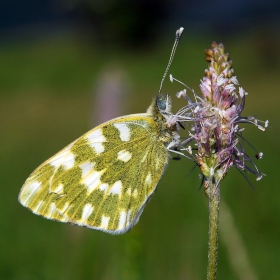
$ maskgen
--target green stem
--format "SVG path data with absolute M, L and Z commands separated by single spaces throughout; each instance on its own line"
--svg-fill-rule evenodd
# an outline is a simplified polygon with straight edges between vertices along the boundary
M 218 249 L 218 234 L 219 214 L 220 192 L 220 187 L 215 184 L 209 181 L 208 180 L 209 184 L 205 190 L 206 193 L 209 199 L 209 230 L 208 253 L 208 261 L 207 276 L 207 280 L 215 280 L 216 278 L 217 271 Z

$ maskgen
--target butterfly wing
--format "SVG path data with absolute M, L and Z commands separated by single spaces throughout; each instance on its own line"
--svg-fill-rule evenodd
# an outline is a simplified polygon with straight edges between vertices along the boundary
M 168 162 L 168 153 L 163 142 L 158 137 L 161 129 L 150 114 L 138 114 L 118 118 L 103 124 L 93 129 L 66 147 L 35 170 L 26 181 L 21 190 L 19 197 L 19 201 L 33 212 L 52 220 L 70 223 L 115 234 L 124 233 L 137 223 L 145 205 L 154 192 Z

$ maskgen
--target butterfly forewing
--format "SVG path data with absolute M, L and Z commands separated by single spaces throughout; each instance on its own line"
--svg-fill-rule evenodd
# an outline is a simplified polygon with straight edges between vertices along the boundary
M 21 203 L 35 213 L 50 219 L 66 222 L 114 233 L 123 233 L 130 229 L 137 222 L 146 203 L 155 190 L 168 161 L 168 153 L 164 144 L 159 138 L 161 128 L 150 114 L 138 114 L 118 118 L 110 121 L 93 129 L 75 141 L 37 168 L 26 181 L 20 193 L 19 199 Z

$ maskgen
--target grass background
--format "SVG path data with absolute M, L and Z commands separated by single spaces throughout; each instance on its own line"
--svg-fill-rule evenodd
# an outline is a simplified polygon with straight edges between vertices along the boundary
M 206 197 L 197 178 L 198 170 L 186 177 L 194 163 L 185 159 L 171 162 L 159 185 L 157 192 L 145 209 L 138 224 L 129 233 L 119 236 L 113 236 L 100 232 L 53 222 L 32 214 L 18 203 L 17 198 L 20 188 L 28 176 L 38 165 L 94 126 L 99 112 L 94 108 L 97 79 L 105 68 L 115 64 L 125 72 L 130 91 L 122 99 L 121 115 L 144 112 L 157 92 L 170 52 L 173 41 L 173 32 L 169 37 L 158 42 L 156 46 L 144 51 L 126 50 L 112 46 L 104 49 L 94 48 L 78 38 L 70 36 L 49 36 L 34 40 L 9 42 L 0 46 L 0 144 L 1 148 L 0 175 L 1 184 L 0 193 L 0 279 L 7 279 L 193 279 L 206 279 L 208 217 Z M 239 34 L 238 38 L 227 38 L 223 42 L 233 61 L 233 67 L 240 83 L 249 93 L 244 115 L 255 115 L 264 120 L 269 119 L 272 126 L 263 132 L 254 127 L 246 127 L 245 136 L 257 149 L 264 152 L 264 158 L 257 163 L 261 171 L 268 175 L 258 183 L 253 176 L 254 191 L 236 170 L 231 170 L 221 185 L 221 198 L 230 210 L 235 229 L 242 240 L 242 248 L 247 254 L 255 279 L 279 279 L 280 237 L 279 138 L 279 89 L 280 83 L 279 52 L 272 53 L 253 36 Z M 204 59 L 204 49 L 209 46 L 214 38 L 206 36 L 200 38 L 185 32 L 181 41 L 170 72 L 199 93 L 199 81 L 203 76 L 207 64 Z M 218 279 L 242 279 L 232 262 L 229 252 L 234 254 L 236 261 L 242 256 L 239 250 L 232 252 L 225 241 L 229 240 L 235 248 L 235 240 L 230 231 L 225 237 L 221 231 L 219 252 Z M 167 79 L 163 91 L 172 94 L 182 89 L 178 84 L 172 85 Z M 175 101 L 173 113 L 184 105 Z M 249 279 L 244 271 L 240 271 L 244 279 Z M 226 220 L 222 226 L 227 228 Z

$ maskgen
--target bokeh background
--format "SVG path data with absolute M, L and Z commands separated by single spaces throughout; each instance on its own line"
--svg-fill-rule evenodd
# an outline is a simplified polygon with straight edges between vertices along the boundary
M 146 207 L 140 221 L 129 233 L 119 236 L 113 236 L 100 232 L 50 221 L 34 215 L 17 202 L 18 191 L 28 176 L 38 165 L 75 139 L 96 125 L 108 119 L 125 114 L 144 112 L 156 94 L 169 57 L 176 29 L 182 26 L 186 29 L 181 40 L 170 72 L 197 92 L 207 64 L 204 58 L 204 50 L 215 40 L 224 44 L 232 59 L 234 69 L 240 83 L 249 93 L 244 115 L 256 115 L 262 120 L 270 119 L 270 126 L 265 133 L 254 127 L 246 127 L 245 136 L 256 148 L 264 153 L 264 158 L 257 163 L 261 171 L 268 175 L 258 182 L 251 176 L 254 190 L 236 170 L 232 170 L 222 182 L 221 193 L 221 211 L 218 279 L 280 279 L 280 230 L 279 145 L 280 31 L 280 4 L 279 0 L 255 1 L 244 0 L 228 1 L 180 1 L 140 0 L 132 1 L 126 0 L 94 1 L 72 0 L 56 1 L 10 0 L 0 2 L 0 175 L 0 279 L 100 279 L 104 280 L 111 279 L 206 279 L 208 218 L 207 201 L 198 179 L 198 169 L 188 175 L 194 164 L 186 159 L 171 162 L 159 185 L 155 195 Z M 162 90 L 173 95 L 183 88 L 178 84 L 172 84 L 167 79 Z M 175 99 L 173 113 L 186 104 Z M 255 152 L 247 147 L 253 157 Z

